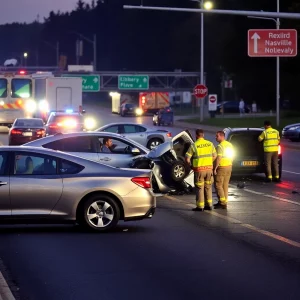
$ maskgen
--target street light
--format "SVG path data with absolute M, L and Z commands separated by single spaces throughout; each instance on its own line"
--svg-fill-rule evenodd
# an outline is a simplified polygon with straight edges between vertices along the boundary
M 23 54 L 24 58 L 24 66 L 26 66 L 27 65 L 27 61 L 28 53 L 26 52 Z
M 96 61 L 97 57 L 96 50 L 96 34 L 93 35 L 93 40 L 90 39 L 77 32 L 73 31 L 69 32 L 77 35 L 88 42 L 92 44 L 93 44 L 93 53 L 94 51 L 93 56 L 94 56 L 93 59 L 94 60 L 93 63 L 94 71 L 96 71 L 96 67 L 97 65 Z
M 204 15 L 205 14 L 201 13 L 201 25 L 200 44 L 200 84 L 204 84 Z M 189 1 L 197 2 L 200 4 L 200 8 L 209 10 L 213 8 L 213 4 L 211 1 L 197 0 L 191 0 Z M 202 102 L 200 106 L 200 122 L 203 122 L 204 118 L 204 99 L 202 99 Z
M 276 124 L 278 128 L 280 125 L 280 58 L 278 55 L 276 58 Z M 279 30 L 280 28 L 280 19 L 278 18 L 259 17 L 254 17 L 248 16 L 248 18 L 261 19 L 267 20 L 271 20 L 275 22 L 276 24 L 276 29 Z M 281 12 L 280 11 L 280 0 L 277 0 L 277 13 Z

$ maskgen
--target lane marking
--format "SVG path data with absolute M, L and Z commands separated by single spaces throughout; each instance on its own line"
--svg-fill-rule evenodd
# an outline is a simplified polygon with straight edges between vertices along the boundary
M 281 171 L 292 174 L 300 175 L 300 173 L 291 171 L 283 170 Z
M 261 229 L 249 224 L 241 222 L 240 220 L 231 217 L 225 216 L 214 211 L 204 211 L 204 212 L 233 223 L 252 230 L 261 234 L 277 240 L 295 247 L 300 248 L 300 243 L 284 237 L 265 230 Z M 170 196 L 166 196 L 166 198 L 168 198 L 171 200 L 183 203 L 187 206 L 191 207 L 195 207 L 195 205 L 191 204 L 187 204 L 179 199 L 175 197 Z
M 0 273 L 0 300 L 15 300 L 15 298 L 12 293 L 6 281 L 1 272 Z

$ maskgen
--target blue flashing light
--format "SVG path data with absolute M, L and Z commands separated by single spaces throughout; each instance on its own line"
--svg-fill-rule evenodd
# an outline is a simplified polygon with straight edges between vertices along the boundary
M 66 113 L 73 113 L 73 109 L 68 109 L 67 108 Z

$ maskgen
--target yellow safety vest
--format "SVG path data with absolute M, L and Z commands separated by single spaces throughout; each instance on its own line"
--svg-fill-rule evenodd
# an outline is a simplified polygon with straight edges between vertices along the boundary
M 280 140 L 280 136 L 278 131 L 277 130 L 270 127 L 263 131 L 261 135 L 259 137 L 259 141 L 265 140 L 263 145 L 264 147 L 264 152 L 278 152 L 278 147 Z
M 193 158 L 192 162 L 193 170 L 196 171 L 212 170 L 213 168 L 213 156 L 217 155 L 216 154 L 216 151 L 214 145 L 210 141 L 203 139 L 205 138 L 200 138 L 193 144 L 192 144 L 186 154 L 186 156 L 191 157 Z
M 223 140 L 217 147 L 217 155 L 220 156 L 221 156 L 221 160 L 219 164 L 219 167 L 227 167 L 232 166 L 232 163 L 234 155 L 234 150 L 233 146 L 230 142 Z

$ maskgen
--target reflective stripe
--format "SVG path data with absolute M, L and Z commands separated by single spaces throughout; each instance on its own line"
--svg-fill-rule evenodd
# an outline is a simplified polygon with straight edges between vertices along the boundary
M 206 184 L 212 184 L 212 182 L 210 181 L 205 181 Z
M 204 154 L 202 155 L 194 156 L 195 160 L 196 159 L 207 157 L 212 157 L 212 154 Z
M 276 129 L 271 128 L 267 128 L 263 133 L 264 135 L 264 151 L 267 152 L 277 152 L 280 138 L 279 133 Z M 262 138 L 260 135 L 260 140 L 262 140 Z
M 207 200 L 208 205 L 209 204 L 212 204 L 212 200 Z
M 204 184 L 204 182 L 197 182 L 196 185 L 199 186 L 203 186 Z

